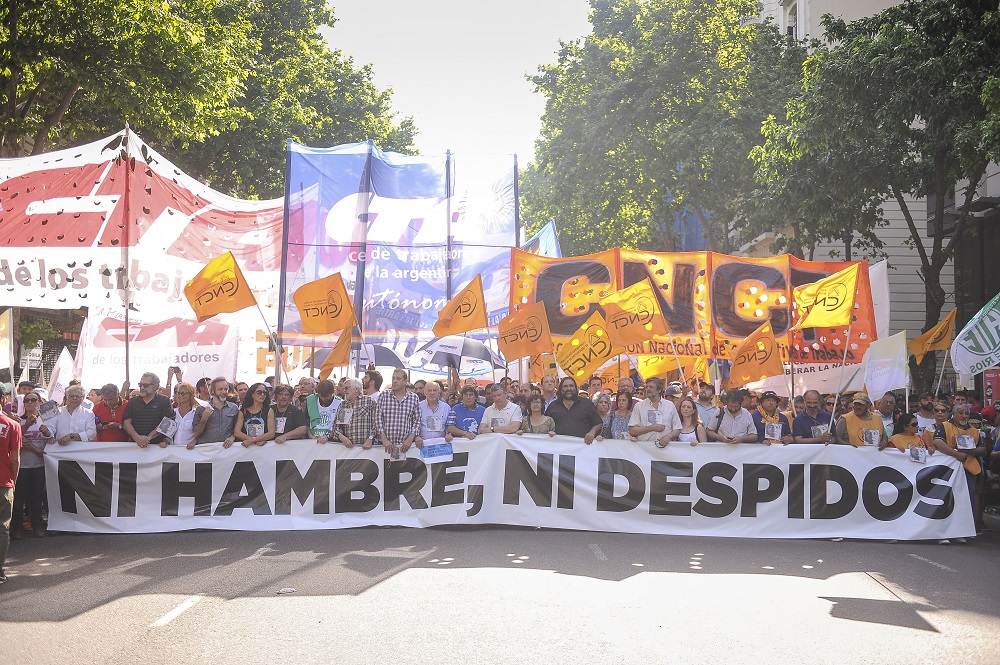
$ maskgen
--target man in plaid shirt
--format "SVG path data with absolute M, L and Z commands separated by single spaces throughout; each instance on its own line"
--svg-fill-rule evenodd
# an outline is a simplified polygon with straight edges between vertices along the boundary
M 416 394 L 407 391 L 407 373 L 401 369 L 397 369 L 392 373 L 391 388 L 380 393 L 377 401 L 376 414 L 376 427 L 378 436 L 387 453 L 392 454 L 393 444 L 400 444 L 403 454 L 407 451 L 420 431 L 420 420 L 419 399 Z
M 334 438 L 348 448 L 356 444 L 362 445 L 364 449 L 370 449 L 375 436 L 376 408 L 375 402 L 370 396 L 362 394 L 362 384 L 360 380 L 353 378 L 348 378 L 345 383 L 345 391 L 344 400 L 337 413 Z

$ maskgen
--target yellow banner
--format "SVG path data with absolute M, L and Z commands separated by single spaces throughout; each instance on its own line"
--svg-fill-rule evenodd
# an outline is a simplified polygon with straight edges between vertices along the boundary
M 773 376 L 781 375 L 784 371 L 780 356 L 770 322 L 765 322 L 734 349 L 731 355 L 732 364 L 729 377 L 726 382 L 725 386 L 727 390 L 745 385 L 750 382 Z
M 530 356 L 535 356 L 544 351 L 551 351 L 553 347 L 552 340 L 544 305 L 540 303 L 525 305 L 498 322 L 498 346 L 505 359 L 509 362 L 515 359 Z
M 298 287 L 294 293 L 293 299 L 299 312 L 302 323 L 302 333 L 317 335 L 330 334 L 355 326 L 354 310 L 340 274 L 336 273 Z
M 558 363 L 568 375 L 579 382 L 588 378 L 599 368 L 621 352 L 611 341 L 604 319 L 599 312 L 594 312 L 571 339 L 559 349 L 556 355 Z
M 656 336 L 664 336 L 668 333 L 663 317 L 656 300 L 656 296 L 648 279 L 634 285 L 610 294 L 604 302 L 605 316 L 612 342 L 617 346 L 624 347 L 630 344 L 640 344 Z
M 543 377 L 549 375 L 558 377 L 558 369 L 556 361 L 555 354 L 549 352 L 545 352 L 532 357 L 530 361 L 530 378 L 532 382 L 540 382 Z
M 793 290 L 793 306 L 799 318 L 792 329 L 797 330 L 804 328 L 833 327 L 849 325 L 853 314 L 860 270 L 860 264 L 854 264 L 826 278 Z
M 232 313 L 257 304 L 254 296 L 231 252 L 226 252 L 208 263 L 185 287 L 184 294 L 194 311 L 199 322 L 221 313 Z
M 320 367 L 319 378 L 323 380 L 327 379 L 336 367 L 343 367 L 349 365 L 350 361 L 350 357 L 352 336 L 352 329 L 346 329 L 339 337 L 336 344 L 332 349 Z
M 909 352 L 915 356 L 916 362 L 920 364 L 926 354 L 933 351 L 950 349 L 954 333 L 955 321 L 957 312 L 957 308 L 951 311 L 943 320 L 929 330 L 913 340 L 908 345 Z
M 458 334 L 487 327 L 487 315 L 481 275 L 477 275 L 474 279 L 440 310 L 438 320 L 433 327 L 434 334 L 439 337 Z

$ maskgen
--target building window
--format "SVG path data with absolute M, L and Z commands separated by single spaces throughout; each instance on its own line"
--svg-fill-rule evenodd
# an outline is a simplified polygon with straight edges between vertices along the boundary
M 786 34 L 794 39 L 798 39 L 798 26 L 797 3 L 791 3 L 786 7 L 785 20 L 785 28 Z

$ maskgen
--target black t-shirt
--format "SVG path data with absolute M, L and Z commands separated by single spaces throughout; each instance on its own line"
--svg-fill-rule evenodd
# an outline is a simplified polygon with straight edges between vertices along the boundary
M 268 405 L 257 413 L 252 413 L 246 408 L 242 409 L 243 418 L 242 431 L 244 435 L 254 437 L 263 437 L 267 430 L 267 421 L 269 412 L 273 407 Z
M 583 437 L 593 428 L 597 425 L 602 425 L 603 421 L 598 413 L 595 405 L 588 399 L 579 398 L 570 409 L 565 408 L 564 401 L 560 398 L 550 404 L 544 414 L 553 418 L 555 425 L 555 434 L 579 437 Z
M 276 435 L 281 435 L 294 430 L 302 426 L 308 427 L 309 422 L 306 413 L 291 403 L 285 411 L 279 411 L 277 407 L 273 406 L 275 418 Z M 303 434 L 304 439 L 308 434 Z
M 161 394 L 156 394 L 152 400 L 147 404 L 141 396 L 128 401 L 123 416 L 123 421 L 130 420 L 132 427 L 137 434 L 145 436 L 154 431 L 164 417 L 175 420 L 175 413 L 170 399 Z

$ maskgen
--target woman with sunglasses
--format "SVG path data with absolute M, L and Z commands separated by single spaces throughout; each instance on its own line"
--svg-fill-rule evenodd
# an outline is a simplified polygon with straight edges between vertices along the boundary
M 45 488 L 45 478 L 43 458 L 46 444 L 52 442 L 56 429 L 54 421 L 43 422 L 39 412 L 39 407 L 42 401 L 40 395 L 32 390 L 23 396 L 24 413 L 21 426 L 23 444 L 20 459 L 20 469 L 15 488 L 10 537 L 16 540 L 21 538 L 24 512 L 28 513 L 35 537 L 45 537 L 45 530 L 42 520 L 43 499 Z
M 265 442 L 275 437 L 275 430 L 274 413 L 271 407 L 267 386 L 263 383 L 255 383 L 246 391 L 243 401 L 242 408 L 238 414 L 234 429 L 234 437 L 241 441 L 244 447 L 255 445 L 263 446 Z
M 933 448 L 928 446 L 923 437 L 918 434 L 919 428 L 918 420 L 916 415 L 911 413 L 905 412 L 900 415 L 895 424 L 892 435 L 889 440 L 890 444 L 902 452 L 907 453 L 911 447 L 923 448 L 927 450 L 929 454 L 933 454 Z
M 933 441 L 935 432 L 939 426 L 948 421 L 951 411 L 949 406 L 946 402 L 938 401 L 933 404 L 933 411 L 935 419 L 935 423 L 923 430 L 922 436 L 926 445 L 929 450 L 933 448 Z
M 197 406 L 196 397 L 196 388 L 189 383 L 181 382 L 174 387 L 175 410 L 177 427 L 173 437 L 173 443 L 177 445 L 183 445 L 187 447 L 194 443 L 195 439 L 194 430 L 194 418 Z M 166 447 L 162 442 L 160 447 Z

